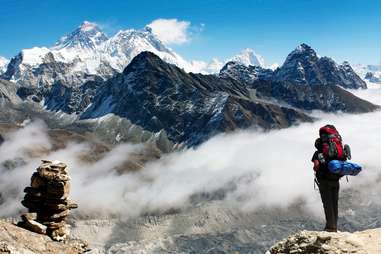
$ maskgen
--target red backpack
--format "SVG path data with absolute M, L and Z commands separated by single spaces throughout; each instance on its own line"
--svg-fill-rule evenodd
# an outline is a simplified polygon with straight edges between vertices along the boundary
M 320 128 L 319 133 L 321 139 L 322 145 L 322 152 L 325 158 L 329 160 L 346 160 L 346 157 L 343 145 L 341 136 L 333 125 L 327 125 Z

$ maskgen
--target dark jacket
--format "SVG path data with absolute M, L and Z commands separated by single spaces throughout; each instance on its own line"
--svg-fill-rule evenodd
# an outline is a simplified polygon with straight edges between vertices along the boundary
M 328 168 L 328 161 L 327 158 L 325 163 L 320 162 L 319 167 L 319 168 L 316 172 L 316 177 L 318 181 L 324 180 L 333 181 L 340 181 L 338 180 L 342 177 L 340 175 L 330 172 Z M 315 151 L 311 160 L 312 162 L 315 160 L 319 160 L 319 158 L 318 156 L 320 152 L 319 151 Z

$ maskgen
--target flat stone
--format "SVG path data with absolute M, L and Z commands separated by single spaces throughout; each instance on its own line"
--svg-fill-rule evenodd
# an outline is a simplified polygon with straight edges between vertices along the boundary
M 48 222 L 53 221 L 59 221 L 59 222 L 63 220 L 68 216 L 69 212 L 69 210 L 67 210 L 57 213 L 54 212 L 56 211 L 41 211 L 41 212 L 37 214 L 39 222 L 40 221 Z
M 26 187 L 24 190 L 24 192 L 33 196 L 38 197 L 42 196 L 42 190 L 37 188 L 30 187 Z
M 24 213 L 26 214 L 22 214 L 21 217 L 23 221 L 28 220 L 36 220 L 37 218 L 37 213 Z
M 49 197 L 58 198 L 67 198 L 69 195 L 70 187 L 70 183 L 67 181 L 52 181 L 47 184 L 46 193 L 46 195 L 49 199 Z
M 42 205 L 42 203 L 38 202 L 31 201 L 29 200 L 25 200 L 25 199 L 21 201 L 22 205 L 30 210 L 28 211 L 31 212 L 36 212 L 40 210 Z
M 22 216 L 22 218 L 23 222 L 22 222 L 21 226 L 33 232 L 41 234 L 46 234 L 47 226 L 44 225 L 34 220 L 28 218 L 28 216 Z
M 59 222 L 46 222 L 42 223 L 46 226 L 47 226 L 47 228 L 51 230 L 55 229 L 59 229 L 60 228 L 65 227 L 65 222 L 63 221 Z

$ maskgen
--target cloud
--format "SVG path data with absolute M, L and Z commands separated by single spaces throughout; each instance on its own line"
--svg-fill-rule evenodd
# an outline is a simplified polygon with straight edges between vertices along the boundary
M 381 111 L 365 114 L 326 114 L 319 112 L 314 113 L 322 119 L 313 123 L 305 123 L 286 129 L 263 132 L 250 130 L 218 135 L 195 149 L 189 149 L 166 155 L 159 160 L 146 164 L 144 169 L 120 175 L 114 169 L 127 161 L 133 152 L 138 151 L 143 147 L 129 144 L 122 144 L 107 153 L 97 162 L 85 162 L 81 160 L 81 155 L 90 151 L 88 144 L 69 144 L 65 148 L 52 152 L 46 152 L 51 146 L 45 127 L 41 122 L 35 122 L 11 134 L 5 135 L 6 141 L 0 147 L 0 190 L 2 202 L 0 206 L 0 217 L 15 214 L 22 208 L 20 202 L 23 196 L 22 189 L 29 184 L 30 175 L 39 164 L 39 159 L 61 160 L 68 164 L 72 180 L 72 189 L 71 198 L 80 205 L 77 213 L 93 216 L 121 215 L 127 217 L 155 211 L 165 211 L 172 208 L 183 208 L 195 203 L 194 197 L 207 193 L 220 193 L 221 199 L 215 202 L 246 211 L 252 211 L 265 206 L 285 208 L 300 200 L 304 207 L 304 211 L 321 216 L 323 212 L 319 195 L 313 188 L 313 172 L 310 160 L 314 149 L 314 140 L 318 134 L 318 128 L 330 122 L 337 127 L 344 138 L 344 142 L 351 145 L 354 161 L 361 164 L 365 170 L 358 176 L 352 177 L 349 184 L 343 184 L 343 189 L 353 189 L 361 197 L 356 205 L 364 203 L 381 205 L 380 193 L 381 189 L 380 181 L 381 169 L 379 161 L 379 153 L 381 149 Z M 355 91 L 357 95 L 377 103 L 381 101 L 381 89 Z M 10 170 L 3 166 L 8 160 L 17 161 L 20 156 L 24 162 Z M 34 150 L 37 146 L 42 152 L 39 157 L 25 151 Z
M 191 23 L 188 21 L 180 21 L 176 19 L 156 19 L 146 26 L 151 28 L 153 32 L 163 43 L 168 44 L 182 44 L 190 41 L 190 37 L 189 30 Z

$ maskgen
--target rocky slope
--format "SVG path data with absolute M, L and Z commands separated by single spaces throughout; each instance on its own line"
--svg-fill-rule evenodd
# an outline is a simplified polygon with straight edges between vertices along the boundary
M 351 113 L 362 113 L 374 111 L 380 107 L 359 98 L 338 86 L 312 85 L 302 85 L 304 84 L 296 85 L 295 83 L 287 82 L 262 81 L 257 80 L 247 86 L 254 90 L 258 98 L 269 100 L 277 100 L 278 103 L 284 103 L 303 110 L 320 110 L 328 112 L 335 112 L 339 111 Z
M 81 120 L 78 116 L 74 114 L 70 115 L 61 111 L 57 112 L 48 110 L 39 103 L 34 102 L 41 99 L 41 94 L 33 94 L 33 89 L 20 89 L 20 86 L 14 83 L 0 79 L 0 134 L 2 130 L 1 126 L 10 126 L 4 130 L 12 129 L 16 129 L 33 120 L 39 119 L 44 121 L 50 129 L 57 129 L 85 136 L 107 144 L 112 146 L 123 142 L 142 143 L 149 143 L 163 152 L 167 152 L 171 151 L 174 145 L 168 138 L 166 132 L 162 130 L 155 132 L 148 131 L 139 126 L 132 123 L 128 119 L 122 118 L 113 114 L 107 114 L 100 118 L 94 119 Z M 58 105 L 65 105 L 64 109 L 72 104 L 66 104 L 66 100 L 61 101 L 60 93 L 48 99 L 52 103 L 48 105 L 53 105 L 54 99 L 57 99 Z M 74 100 L 81 106 L 85 101 Z M 25 97 L 30 97 L 30 100 L 21 100 Z M 90 94 L 86 93 L 82 96 L 90 96 Z M 66 88 L 70 90 L 74 88 Z
M 276 244 L 267 251 L 266 254 L 289 254 L 293 253 L 298 254 L 314 254 L 323 253 L 327 254 L 344 253 L 375 254 L 381 253 L 381 229 L 372 229 L 353 233 L 345 232 L 334 233 L 310 231 L 302 231 L 296 234 L 290 236 L 286 239 Z
M 223 78 L 232 78 L 237 80 L 241 82 L 248 83 L 248 84 L 256 80 L 272 80 L 274 73 L 274 71 L 270 69 L 266 69 L 260 66 L 256 66 L 250 65 L 247 66 L 238 62 L 232 61 L 227 63 L 226 63 L 222 69 L 221 70 L 219 76 Z
M 76 237 L 80 237 L 89 242 L 89 247 L 102 253 L 165 253 L 239 253 L 256 254 L 263 253 L 282 239 L 301 230 L 311 230 L 320 231 L 324 224 L 323 219 L 315 217 L 300 204 L 296 203 L 286 208 L 265 207 L 252 211 L 243 211 L 236 207 L 230 207 L 218 202 L 218 195 L 210 200 L 198 200 L 190 207 L 164 213 L 152 213 L 135 218 L 82 220 L 78 219 L 72 222 L 72 234 Z M 345 191 L 340 201 L 339 228 L 348 232 L 380 227 L 379 217 L 380 205 L 375 203 L 369 204 L 366 199 L 362 205 L 356 196 L 358 192 Z M 348 198 L 349 194 L 355 197 Z
M 49 253 L 53 254 L 57 253 L 68 254 L 84 253 L 87 249 L 87 243 L 84 242 L 78 239 L 72 239 L 65 243 L 61 243 L 53 241 L 50 237 L 32 232 L 16 226 L 10 223 L 0 220 L 0 253 L 4 253 L 21 254 L 26 253 L 30 254 Z

